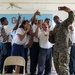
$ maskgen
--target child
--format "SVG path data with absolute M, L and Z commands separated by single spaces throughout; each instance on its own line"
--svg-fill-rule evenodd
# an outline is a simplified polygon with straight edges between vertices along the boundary
M 44 75 L 49 75 L 51 72 L 51 63 L 52 59 L 51 61 L 52 57 L 52 45 L 49 41 L 48 38 L 49 40 L 49 30 L 48 26 L 46 22 L 45 21 L 42 25 L 42 29 L 39 33 L 38 30 L 40 26 L 39 24 L 36 30 L 35 36 L 38 36 L 39 40 L 40 50 L 38 60 L 38 75 L 43 75 L 44 68 L 45 70 Z

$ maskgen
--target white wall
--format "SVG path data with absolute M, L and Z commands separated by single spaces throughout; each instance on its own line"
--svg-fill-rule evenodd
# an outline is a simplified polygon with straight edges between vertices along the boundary
M 0 0 L 0 14 L 15 14 L 19 13 L 24 14 L 33 14 L 38 8 L 42 15 L 43 14 L 52 14 L 54 15 L 52 16 L 57 15 L 59 16 L 61 20 L 63 20 L 67 18 L 67 13 L 66 13 L 62 11 L 58 11 L 58 6 L 67 6 L 71 8 L 73 10 L 75 10 L 75 0 Z M 7 9 L 10 5 L 10 3 L 13 3 L 20 7 L 22 7 L 22 9 L 17 8 L 15 7 L 11 7 L 8 9 Z
M 38 9 L 42 12 L 47 12 L 45 13 L 52 11 L 57 11 L 58 10 L 58 6 L 67 6 L 71 8 L 73 10 L 75 10 L 75 0 L 0 0 L 0 13 L 10 13 L 8 14 L 13 13 L 32 13 Z M 7 9 L 10 5 L 10 3 L 14 3 L 16 5 L 20 7 L 22 7 L 22 9 L 17 8 L 13 6 L 14 7 L 9 7 L 11 8 Z
M 62 21 L 66 19 L 68 17 L 68 13 L 63 11 L 56 11 L 58 10 L 54 11 L 56 10 L 53 11 L 49 10 L 51 11 L 47 10 L 49 11 L 43 11 L 39 10 L 41 14 L 53 14 L 53 16 L 58 15 Z M 9 10 L 7 13 L 3 12 L 5 13 L 0 13 L 1 14 L 17 14 L 17 13 L 24 14 L 32 14 L 37 10 L 33 11 L 28 11 L 30 12 L 26 11 L 16 11 L 16 9 L 14 13 L 10 13 Z M 53 27 L 55 25 L 53 21 Z M 6 11 L 7 11 L 7 10 L 6 9 Z M 41 17 L 41 16 L 40 15 L 40 17 Z M 75 26 L 75 23 L 74 24 Z M 15 13 L 15 12 L 16 12 L 16 13 Z
M 59 17 L 62 21 L 66 19 L 68 17 L 68 13 L 63 11 L 55 11 L 53 12 L 54 11 L 50 12 L 54 15 L 52 16 L 58 15 Z M 72 25 L 75 26 L 75 16 L 74 18 L 74 23 L 73 21 Z M 55 26 L 55 23 L 53 21 L 53 26 Z M 74 13 L 75 15 L 75 11 L 73 11 Z

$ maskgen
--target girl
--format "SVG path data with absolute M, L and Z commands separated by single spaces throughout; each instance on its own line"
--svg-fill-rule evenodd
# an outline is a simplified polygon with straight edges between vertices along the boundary
M 21 25 L 17 30 L 15 36 L 16 37 L 14 37 L 12 42 L 13 42 L 11 54 L 13 56 L 20 56 L 24 57 L 24 46 L 23 45 L 26 41 L 26 36 L 29 31 L 30 27 L 29 22 L 28 20 L 24 20 Z M 20 66 L 16 66 L 15 69 L 15 73 L 19 73 Z

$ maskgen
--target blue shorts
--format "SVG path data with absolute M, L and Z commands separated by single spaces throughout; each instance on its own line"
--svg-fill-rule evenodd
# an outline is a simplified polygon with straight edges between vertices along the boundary
M 11 56 L 20 56 L 24 57 L 25 56 L 24 53 L 24 46 L 23 45 L 19 45 L 14 43 L 12 46 Z

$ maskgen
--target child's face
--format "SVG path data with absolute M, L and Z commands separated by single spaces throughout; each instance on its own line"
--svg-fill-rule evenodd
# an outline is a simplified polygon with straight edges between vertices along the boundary
M 4 25 L 8 25 L 8 23 L 7 19 L 5 20 L 4 21 Z
M 29 22 L 26 22 L 25 26 L 24 24 L 24 29 L 27 30 L 30 25 L 29 26 Z
M 45 21 L 42 26 L 43 30 L 46 31 L 48 30 L 48 25 Z

